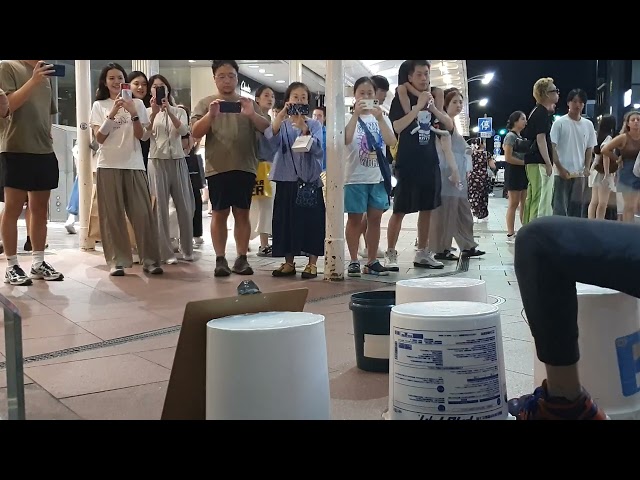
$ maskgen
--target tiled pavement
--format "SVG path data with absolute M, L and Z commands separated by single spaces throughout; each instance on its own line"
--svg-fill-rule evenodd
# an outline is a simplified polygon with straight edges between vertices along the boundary
M 101 252 L 83 253 L 77 249 L 77 235 L 68 235 L 61 224 L 51 224 L 49 232 L 50 260 L 66 277 L 64 282 L 38 282 L 32 287 L 0 287 L 0 292 L 16 304 L 23 316 L 23 356 L 28 357 L 142 333 L 138 339 L 57 357 L 28 362 L 25 367 L 27 419 L 159 419 L 161 412 L 178 336 L 176 328 L 181 323 L 185 302 L 233 295 L 241 278 L 213 279 L 215 258 L 209 238 L 196 255 L 197 262 L 167 266 L 165 275 L 154 277 L 145 276 L 138 265 L 124 278 L 109 277 Z M 308 287 L 311 293 L 305 310 L 325 315 L 332 402 L 332 418 L 337 419 L 379 419 L 387 405 L 388 375 L 360 371 L 355 365 L 355 351 L 351 313 L 348 306 L 351 294 L 360 291 L 393 287 L 394 281 L 436 273 L 412 268 L 417 215 L 406 217 L 399 243 L 401 272 L 386 278 L 350 279 L 340 282 L 311 281 L 273 278 L 270 273 L 281 260 L 249 257 L 256 273 L 252 279 L 266 292 L 298 286 Z M 513 271 L 513 247 L 505 243 L 505 200 L 495 197 L 490 200 L 490 222 L 475 226 L 481 249 L 488 251 L 484 257 L 470 260 L 468 271 L 458 275 L 485 279 L 489 294 L 505 301 L 500 305 L 508 392 L 512 397 L 532 390 L 533 384 L 533 345 L 528 328 L 521 314 L 522 306 Z M 7 407 L 5 371 L 0 368 L 0 418 L 6 418 Z M 4 328 L 0 326 L 0 362 L 4 361 Z M 166 328 L 172 333 L 147 337 L 145 332 Z M 456 270 L 453 261 L 444 271 Z M 30 257 L 19 257 L 28 266 Z M 229 243 L 229 257 L 235 246 Z

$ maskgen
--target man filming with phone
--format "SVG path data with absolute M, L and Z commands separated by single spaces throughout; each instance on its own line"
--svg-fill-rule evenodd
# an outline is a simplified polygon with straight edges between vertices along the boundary
M 192 134 L 195 139 L 205 137 L 205 170 L 213 212 L 211 226 L 211 234 L 216 257 L 215 277 L 229 276 L 232 272 L 242 275 L 252 275 L 253 271 L 247 260 L 247 254 L 251 230 L 249 214 L 258 165 L 256 133 L 261 133 L 270 126 L 270 117 L 263 113 L 255 101 L 242 97 L 236 92 L 239 67 L 235 60 L 213 60 L 212 70 L 218 93 L 204 98 L 195 106 L 192 116 Z M 234 217 L 234 234 L 238 256 L 232 268 L 230 268 L 225 257 L 227 238 L 227 220 L 231 210 Z
M 32 285 L 32 279 L 61 280 L 65 277 L 44 260 L 47 230 L 48 204 L 51 190 L 58 188 L 59 170 L 51 133 L 52 121 L 51 115 L 57 113 L 49 77 L 57 74 L 55 67 L 40 60 L 5 60 L 0 63 L 0 88 L 4 90 L 8 99 L 10 115 L 4 125 L 0 152 L 5 202 L 1 228 L 4 248 L 8 263 L 4 282 L 13 285 Z M 29 277 L 20 266 L 17 257 L 17 222 L 27 200 L 31 214 L 28 229 L 33 249 L 33 261 Z

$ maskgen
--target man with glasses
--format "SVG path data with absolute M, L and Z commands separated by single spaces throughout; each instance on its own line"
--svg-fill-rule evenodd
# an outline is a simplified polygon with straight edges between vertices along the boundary
M 550 136 L 552 120 L 552 116 L 559 98 L 559 91 L 550 76 L 536 81 L 533 87 L 533 95 L 536 101 L 536 105 L 529 116 L 523 136 L 531 142 L 530 150 L 525 154 L 525 168 L 529 182 L 523 217 L 523 226 L 536 218 L 552 215 L 553 174 L 554 152 Z
M 253 270 L 247 261 L 247 254 L 251 230 L 249 213 L 258 164 L 256 133 L 263 132 L 271 124 L 268 115 L 263 113 L 255 101 L 240 96 L 237 92 L 239 66 L 235 60 L 213 60 L 212 68 L 217 94 L 206 97 L 199 101 L 192 113 L 192 134 L 195 139 L 205 137 L 205 170 L 212 209 L 211 235 L 216 255 L 215 277 L 228 277 L 232 272 L 242 275 L 253 275 Z M 234 235 L 236 242 L 237 256 L 233 268 L 229 268 L 225 255 L 227 240 L 227 220 L 231 210 L 234 217 Z

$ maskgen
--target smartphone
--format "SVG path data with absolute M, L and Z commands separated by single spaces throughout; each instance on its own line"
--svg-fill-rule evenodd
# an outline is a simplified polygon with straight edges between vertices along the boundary
M 241 113 L 241 106 L 240 102 L 234 102 L 224 101 L 219 103 L 220 109 L 220 113 L 233 113 L 237 114 Z
M 121 98 L 126 101 L 131 100 L 132 98 L 131 86 L 127 83 L 123 83 L 122 85 L 121 83 Z
M 155 101 L 157 105 L 162 105 L 162 101 L 166 96 L 166 91 L 164 86 L 160 86 L 155 88 Z
M 365 100 L 361 100 L 366 103 L 366 109 L 371 110 L 379 105 L 379 101 L 376 99 L 363 99 Z
M 310 112 L 308 104 L 290 104 L 287 108 L 287 115 L 291 116 L 294 115 L 303 115 L 307 116 Z
M 45 62 L 41 62 L 41 65 L 46 65 L 53 71 L 47 76 L 54 77 L 64 77 L 66 73 L 66 66 L 63 64 L 46 64 Z

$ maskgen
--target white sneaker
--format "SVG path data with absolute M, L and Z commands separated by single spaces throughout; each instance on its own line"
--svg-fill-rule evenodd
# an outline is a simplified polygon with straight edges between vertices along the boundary
M 516 240 L 516 235 L 515 232 L 512 236 L 507 235 L 506 242 L 508 244 L 515 244 Z
M 204 242 L 203 238 L 201 237 L 194 237 L 193 241 L 194 245 L 202 245 Z
M 388 249 L 384 256 L 385 260 L 384 264 L 385 268 L 389 271 L 395 271 L 395 272 L 399 271 L 398 260 L 397 262 L 398 254 L 397 250 L 393 249 Z
M 441 269 L 444 268 L 444 264 L 434 258 L 434 253 L 425 249 L 417 250 L 414 259 L 414 267 L 421 268 Z

